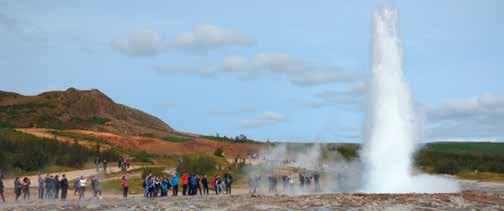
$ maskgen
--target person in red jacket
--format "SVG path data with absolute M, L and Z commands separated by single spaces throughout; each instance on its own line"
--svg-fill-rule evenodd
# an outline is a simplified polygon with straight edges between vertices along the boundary
M 182 189 L 183 187 L 182 193 L 184 196 L 187 195 L 188 186 L 189 180 L 189 175 L 186 173 L 184 173 L 181 179 L 182 181 Z

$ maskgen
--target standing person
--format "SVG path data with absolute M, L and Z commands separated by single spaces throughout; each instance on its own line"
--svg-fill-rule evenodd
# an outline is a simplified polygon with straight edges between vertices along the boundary
M 100 172 L 99 171 L 100 160 L 99 157 L 96 157 L 95 162 L 94 161 L 96 168 L 96 172 Z
M 289 180 L 288 176 L 284 175 L 283 177 L 282 175 L 282 191 L 285 193 L 289 192 L 288 191 L 288 186 Z
M 2 202 L 5 202 L 4 191 L 3 176 L 3 172 L 0 168 L 0 200 L 1 198 Z
M 249 194 L 252 194 L 254 190 L 254 177 L 251 175 L 249 175 L 248 180 L 248 186 Z
M 159 177 L 156 177 L 154 181 L 154 196 L 157 197 L 158 197 L 161 192 L 161 182 Z
M 123 198 L 127 198 L 128 194 L 129 182 L 127 177 L 126 176 L 125 174 L 122 178 L 122 183 L 121 183 L 123 190 Z
M 183 187 L 182 194 L 183 196 L 187 195 L 188 185 L 189 181 L 189 177 L 187 173 L 184 173 L 182 177 L 182 189 Z
M 38 176 L 38 197 L 39 199 L 43 199 L 44 197 L 45 188 L 44 187 L 44 179 L 41 175 L 40 173 Z
M 261 175 L 257 175 L 255 179 L 254 188 L 254 194 L 258 192 L 260 191 L 262 187 L 261 188 L 262 183 L 262 179 Z M 259 188 L 259 191 L 258 190 Z
M 201 181 L 201 177 L 198 175 L 196 175 L 196 188 L 199 192 L 200 195 L 202 195 L 202 191 L 200 183 Z
M 315 184 L 315 192 L 320 192 L 320 175 L 317 171 L 313 176 Z
M 54 191 L 54 199 L 58 199 L 59 197 L 60 185 L 59 175 L 56 175 L 53 181 Z
M 202 182 L 203 188 L 203 194 L 207 195 L 209 194 L 209 190 L 208 181 L 207 175 L 204 175 L 204 176 L 201 182 Z
M 277 183 L 278 185 L 277 176 L 275 175 L 273 175 L 273 192 L 276 193 L 277 191 Z
M 26 200 L 30 198 L 30 188 L 31 182 L 29 178 L 28 177 L 24 177 L 23 182 L 22 180 L 22 185 L 23 199 Z
M 126 168 L 127 169 L 129 169 L 131 163 L 131 159 L 127 158 L 126 160 L 125 158 Z
M 226 194 L 230 195 L 231 193 L 231 189 L 232 179 L 233 181 L 231 174 L 227 173 L 226 173 L 224 177 L 224 180 L 226 188 Z
M 223 192 L 223 182 L 221 177 L 219 175 L 217 178 L 217 189 L 219 194 L 222 194 Z
M 175 172 L 171 179 L 171 184 L 173 187 L 173 191 L 172 196 L 178 196 L 178 192 L 179 180 L 177 173 Z
M 76 178 L 74 182 L 74 195 L 75 197 L 78 192 L 79 194 L 80 188 L 80 179 L 78 178 Z
M 94 195 L 95 198 L 100 199 L 102 198 L 102 194 L 101 185 L 99 180 L 97 176 L 93 176 L 92 179 L 91 183 Z
M 299 175 L 300 185 L 301 189 L 303 189 L 305 184 L 305 177 L 303 172 L 300 172 Z
M 46 175 L 44 182 L 45 190 L 45 199 L 49 199 L 52 198 L 52 192 L 51 194 L 52 190 L 51 191 L 52 176 L 50 175 Z
M 189 178 L 189 190 L 188 195 L 196 195 L 196 177 L 193 173 Z
M 310 176 L 306 176 L 305 181 L 305 187 L 306 185 L 305 189 L 307 189 L 310 193 L 311 191 L 311 187 L 312 181 L 311 183 L 311 178 Z
M 148 182 L 148 181 L 152 175 L 150 172 L 145 178 L 142 184 L 142 185 L 144 189 L 144 197 L 147 198 L 149 193 L 148 184 L 147 186 Z
M 69 187 L 68 180 L 68 178 L 67 180 L 65 173 L 64 175 L 63 173 L 62 178 L 60 182 L 61 192 L 61 198 L 62 200 L 66 200 L 67 196 L 67 192 Z
M 14 183 L 14 187 L 15 199 L 17 202 L 21 194 L 22 185 L 19 177 L 16 177 Z
M 216 194 L 217 196 L 219 192 L 218 193 L 217 181 L 217 177 L 216 175 L 212 181 L 212 185 Z
M 147 187 L 148 193 L 147 197 L 153 197 L 154 187 L 154 177 L 152 176 L 148 178 L 147 183 Z
M 118 164 L 118 168 L 120 168 L 121 169 L 123 165 L 123 158 L 121 155 L 117 162 Z
M 274 184 L 273 179 L 273 175 L 269 175 L 268 178 L 268 192 L 271 193 L 273 192 L 273 184 L 274 186 L 273 182 Z
M 290 192 L 292 195 L 294 192 L 294 180 L 293 176 L 289 176 L 288 178 L 289 182 L 289 186 Z
M 86 186 L 87 180 L 88 179 L 83 176 L 81 176 L 79 180 L 79 200 L 80 200 L 84 199 L 85 195 Z
M 102 164 L 103 162 L 102 166 L 103 165 L 104 172 L 106 175 L 107 171 L 108 164 L 107 160 L 103 160 Z
M 162 179 L 160 187 L 161 191 L 161 197 L 167 197 L 167 195 L 169 187 L 169 182 L 167 178 L 166 177 L 162 177 L 164 178 Z

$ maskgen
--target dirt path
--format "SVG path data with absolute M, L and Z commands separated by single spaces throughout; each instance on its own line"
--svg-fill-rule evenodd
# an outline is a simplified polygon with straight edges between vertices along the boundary
M 70 181 L 81 176 L 87 177 L 97 175 L 96 167 L 91 169 L 77 170 L 71 171 L 50 173 L 50 175 L 59 175 L 66 174 L 66 176 L 69 180 Z M 38 175 L 30 175 L 32 176 L 27 176 L 31 181 L 31 187 L 37 187 L 39 186 L 38 181 Z M 14 186 L 14 178 L 9 178 L 11 179 L 4 179 L 3 181 L 5 188 L 13 188 Z M 121 169 L 117 167 L 108 167 L 107 169 L 107 173 L 116 173 L 121 171 Z M 141 168 L 143 166 L 129 166 L 131 167 L 127 170 L 129 171 Z M 100 168 L 100 170 L 99 174 L 103 174 L 103 169 Z M 46 174 L 42 174 L 43 177 Z M 107 178 L 106 180 L 110 179 L 111 178 Z

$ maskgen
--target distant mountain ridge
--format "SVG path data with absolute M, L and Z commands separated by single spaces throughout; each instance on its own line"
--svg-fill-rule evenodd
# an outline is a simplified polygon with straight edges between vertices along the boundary
M 59 129 L 77 129 L 104 132 L 109 132 L 118 134 L 131 135 L 154 134 L 152 135 L 161 136 L 175 132 L 170 126 L 158 118 L 136 109 L 116 103 L 110 98 L 97 89 L 87 90 L 78 90 L 74 88 L 70 88 L 64 91 L 52 91 L 46 92 L 33 96 L 25 96 L 17 93 L 0 91 L 0 127 L 11 127 L 24 128 L 33 127 Z

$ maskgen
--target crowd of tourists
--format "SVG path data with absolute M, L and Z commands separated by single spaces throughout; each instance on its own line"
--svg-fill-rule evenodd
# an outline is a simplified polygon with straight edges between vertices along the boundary
M 278 188 L 280 179 L 281 185 L 281 192 L 286 193 L 294 193 L 295 189 L 295 179 L 293 175 L 286 175 L 280 176 L 273 174 L 267 175 L 267 176 L 267 193 L 275 193 L 280 192 Z M 299 180 L 300 190 L 304 192 L 321 192 L 320 181 L 320 175 L 317 171 L 310 175 L 305 172 L 299 172 Z M 248 193 L 253 194 L 262 192 L 266 192 L 265 190 L 260 189 L 265 188 L 265 184 L 263 184 L 263 175 L 249 175 L 248 182 Z
M 60 175 L 52 175 L 48 174 L 45 176 L 38 174 L 38 194 L 37 198 L 41 200 L 66 200 L 68 195 L 68 191 L 70 187 L 69 182 L 65 174 Z M 74 196 L 78 195 L 79 199 L 84 199 L 88 179 L 91 179 L 91 187 L 95 198 L 102 198 L 101 183 L 98 176 L 86 177 L 82 176 L 73 180 L 74 188 Z M 31 195 L 30 190 L 32 183 L 28 177 L 21 178 L 17 176 L 14 180 L 14 186 L 13 190 L 16 202 L 20 199 L 22 194 L 24 200 L 29 200 Z M 0 169 L 0 200 L 5 203 L 4 189 L 4 185 L 3 181 L 4 177 L 3 173 Z
M 169 193 L 173 196 L 178 196 L 180 191 L 182 196 L 209 195 L 211 186 L 214 190 L 216 195 L 223 194 L 231 194 L 233 179 L 230 173 L 224 174 L 223 178 L 218 175 L 211 179 L 206 175 L 201 176 L 197 174 L 183 173 L 181 176 L 176 173 L 172 174 L 170 177 L 166 176 L 153 176 L 150 172 L 144 179 L 142 185 L 144 192 L 144 198 L 161 197 L 168 197 Z M 129 183 L 125 175 L 122 181 L 123 193 L 123 197 L 127 197 Z M 179 188 L 180 184 L 182 187 Z

